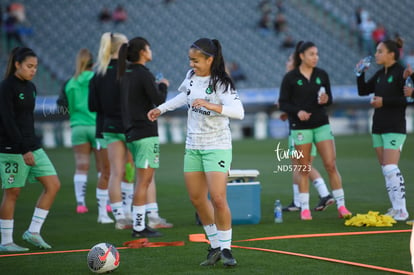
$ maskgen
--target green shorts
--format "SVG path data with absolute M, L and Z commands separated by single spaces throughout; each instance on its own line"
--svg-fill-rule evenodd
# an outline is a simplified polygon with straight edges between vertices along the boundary
M 106 141 L 108 145 L 111 143 L 119 141 L 126 143 L 126 139 L 125 134 L 121 133 L 114 133 L 104 132 L 103 134 Z
M 56 171 L 54 167 L 46 153 L 43 149 L 39 149 L 33 152 L 35 162 L 35 166 L 27 166 L 25 163 L 21 154 L 0 154 L 0 164 L 2 184 L 2 188 L 5 189 L 15 187 L 24 187 L 26 180 L 30 182 L 37 182 L 36 178 L 45 176 L 56 175 Z
M 96 141 L 96 148 L 99 150 L 103 149 L 107 149 L 107 143 L 105 139 L 103 138 L 97 138 L 95 139 Z
M 88 126 L 81 125 L 77 125 L 79 126 L 73 126 L 71 129 L 71 137 L 72 145 L 79 145 L 87 143 L 90 143 L 93 148 L 97 148 L 96 144 L 96 140 L 95 136 L 96 132 L 96 126 L 92 125 L 86 125 Z
M 19 154 L 14 154 L 0 153 L 0 173 L 2 184 L 2 188 L 5 189 L 10 188 L 23 187 L 25 184 L 30 170 L 29 166 L 24 163 L 23 155 Z
M 30 167 L 30 171 L 28 177 L 28 181 L 32 183 L 33 182 L 37 182 L 36 178 L 46 176 L 57 175 L 54 165 L 52 163 L 46 153 L 43 149 L 39 149 L 33 152 L 36 165 Z
M 321 141 L 328 140 L 333 140 L 334 138 L 331 128 L 329 124 L 327 124 L 313 129 L 291 130 L 291 135 L 296 145 L 301 145 L 311 143 L 315 143 L 315 144 Z
M 184 172 L 222 172 L 227 173 L 230 169 L 231 164 L 232 160 L 232 150 L 203 150 L 185 149 L 184 166 Z
M 160 153 L 159 146 L 159 137 L 149 137 L 130 142 L 127 143 L 127 146 L 131 153 L 135 164 L 135 168 L 144 168 L 142 169 L 151 168 L 159 168 L 159 157 Z
M 385 149 L 389 149 L 400 150 L 401 152 L 404 143 L 406 139 L 406 134 L 396 133 L 387 133 L 383 134 L 372 134 L 373 148 L 382 147 Z
M 296 151 L 295 146 L 294 140 L 293 139 L 291 135 L 290 134 L 288 138 L 289 148 L 289 153 L 291 157 L 292 157 L 295 151 Z M 313 143 L 312 142 L 311 155 L 312 157 L 316 157 L 317 155 L 317 149 L 315 144 Z

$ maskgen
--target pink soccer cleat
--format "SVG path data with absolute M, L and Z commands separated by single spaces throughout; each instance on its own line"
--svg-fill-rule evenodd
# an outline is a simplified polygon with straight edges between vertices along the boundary
M 301 220 L 312 220 L 312 218 L 311 213 L 309 209 L 304 209 L 306 210 L 301 211 Z
M 76 212 L 80 214 L 85 213 L 89 212 L 88 211 L 88 208 L 86 206 L 82 205 L 78 205 L 76 211 Z
M 339 219 L 340 218 L 348 219 L 352 217 L 352 213 L 348 210 L 347 209 L 345 206 L 342 206 L 338 208 Z

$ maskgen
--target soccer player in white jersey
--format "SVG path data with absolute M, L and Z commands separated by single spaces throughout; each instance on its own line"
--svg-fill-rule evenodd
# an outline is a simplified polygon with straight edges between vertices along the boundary
M 154 121 L 162 114 L 185 105 L 188 105 L 188 118 L 187 125 L 186 150 L 184 160 L 184 170 L 186 185 L 190 199 L 198 213 L 211 246 L 207 258 L 201 265 L 213 265 L 221 259 L 225 266 L 235 266 L 237 263 L 231 252 L 232 229 L 231 224 L 231 213 L 227 202 L 226 193 L 227 179 L 232 159 L 232 143 L 229 125 L 229 118 L 244 119 L 244 109 L 233 83 L 226 71 L 222 54 L 221 45 L 217 39 L 200 38 L 191 45 L 189 51 L 189 59 L 191 68 L 179 88 L 180 93 L 174 98 L 149 111 L 148 116 L 149 120 Z M 211 200 L 207 199 L 209 193 Z

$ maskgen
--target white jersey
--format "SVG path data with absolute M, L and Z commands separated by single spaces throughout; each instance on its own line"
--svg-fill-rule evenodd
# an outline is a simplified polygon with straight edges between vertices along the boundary
M 231 134 L 229 123 L 229 118 L 243 119 L 244 115 L 244 111 L 243 106 L 236 91 L 229 88 L 225 91 L 223 85 L 218 85 L 216 92 L 209 86 L 210 80 L 210 76 L 204 77 L 197 76 L 190 70 L 187 74 L 187 76 L 178 89 L 181 93 L 174 98 L 157 107 L 162 113 L 173 110 L 182 106 L 187 105 L 188 109 L 186 149 L 198 149 L 202 150 L 213 149 L 232 149 Z M 192 104 L 195 99 L 203 99 L 211 103 L 222 105 L 222 114 L 207 109 L 203 107 L 199 108 L 193 107 Z

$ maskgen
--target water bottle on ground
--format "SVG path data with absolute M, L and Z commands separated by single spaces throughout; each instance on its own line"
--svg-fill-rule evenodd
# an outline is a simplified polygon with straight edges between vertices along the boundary
M 369 68 L 371 64 L 372 56 L 366 56 L 358 63 L 354 70 L 355 75 L 358 77 L 368 68 Z
M 279 199 L 275 201 L 274 210 L 274 222 L 277 223 L 281 223 L 283 222 L 282 209 L 282 205 Z
M 414 83 L 412 78 L 410 76 L 406 78 L 405 82 L 405 86 L 412 88 L 414 87 Z M 414 102 L 414 98 L 410 96 L 407 96 L 406 99 L 407 103 L 412 103 Z

